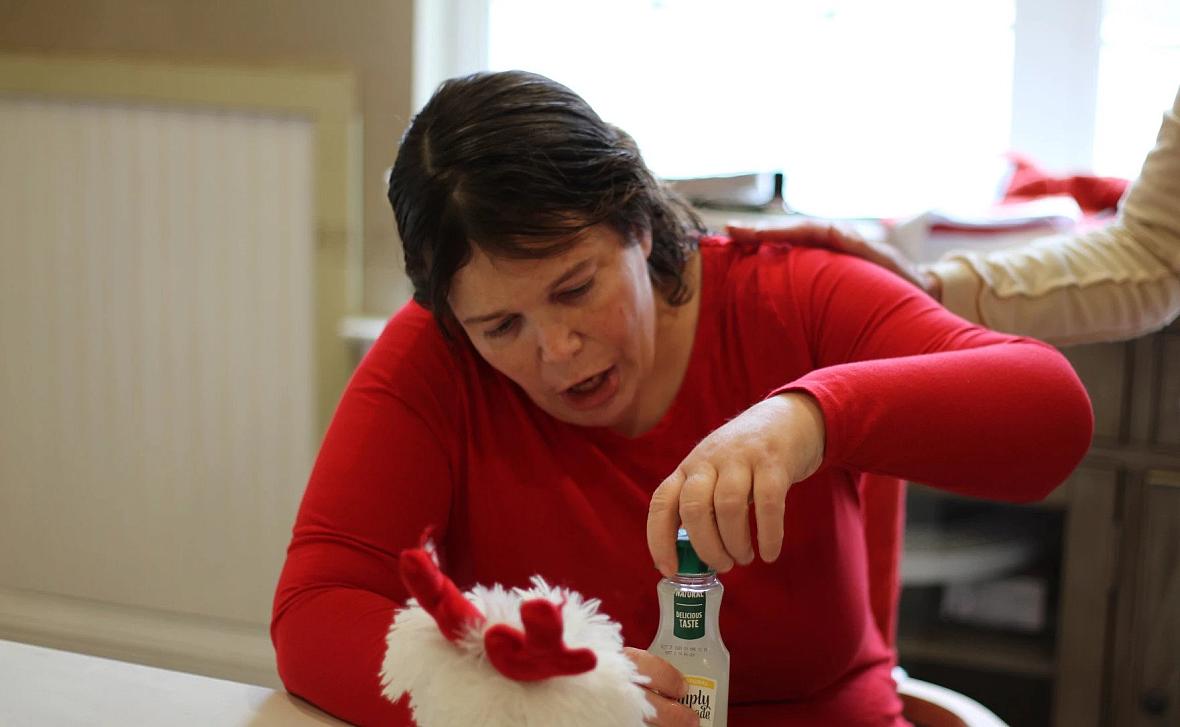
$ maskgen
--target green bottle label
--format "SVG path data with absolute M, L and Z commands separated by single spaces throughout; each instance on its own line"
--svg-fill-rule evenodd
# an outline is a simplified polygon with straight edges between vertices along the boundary
M 693 640 L 701 638 L 705 635 L 705 626 L 706 594 L 686 591 L 676 591 L 673 598 L 674 616 L 673 633 L 675 637 L 686 640 Z

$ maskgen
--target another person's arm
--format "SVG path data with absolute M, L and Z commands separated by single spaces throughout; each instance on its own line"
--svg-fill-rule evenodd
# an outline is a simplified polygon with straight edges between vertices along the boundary
M 950 255 L 927 269 L 940 280 L 942 303 L 960 316 L 998 330 L 1033 336 L 1060 345 L 1132 338 L 1164 327 L 1180 313 L 1180 92 L 1171 111 L 1165 115 L 1156 144 L 1123 201 L 1118 219 L 1108 226 L 1082 233 L 1049 237 L 1021 247 L 986 254 L 966 253 Z

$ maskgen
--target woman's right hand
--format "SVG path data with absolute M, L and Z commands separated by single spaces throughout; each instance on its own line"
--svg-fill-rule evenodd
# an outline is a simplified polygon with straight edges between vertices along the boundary
M 687 693 L 687 684 L 679 671 L 664 659 L 652 653 L 626 646 L 623 651 L 635 664 L 639 672 L 650 680 L 645 686 L 647 700 L 656 708 L 656 716 L 645 724 L 661 727 L 696 727 L 699 723 L 699 718 L 693 710 L 681 704 L 677 700 Z

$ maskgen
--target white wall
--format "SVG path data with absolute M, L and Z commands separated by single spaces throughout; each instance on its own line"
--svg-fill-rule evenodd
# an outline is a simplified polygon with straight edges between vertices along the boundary
M 248 681 L 276 683 L 266 631 L 273 589 L 313 454 L 315 425 L 312 375 L 313 127 L 308 120 L 191 109 L 44 101 L 4 97 L 0 110 L 0 378 L 0 638 L 17 638 Z

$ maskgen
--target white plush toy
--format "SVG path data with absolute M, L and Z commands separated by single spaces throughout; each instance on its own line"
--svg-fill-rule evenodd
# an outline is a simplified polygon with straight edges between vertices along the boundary
M 421 547 L 404 551 L 399 562 L 402 580 L 414 597 L 396 614 L 387 636 L 387 650 L 381 674 L 384 696 L 394 702 L 406 694 L 418 727 L 449 727 L 477 725 L 484 727 L 566 727 L 639 726 L 656 714 L 640 686 L 647 682 L 624 652 L 620 626 L 598 611 L 598 600 L 585 600 L 578 592 L 549 586 L 539 577 L 533 577 L 530 590 L 478 586 L 463 594 L 440 570 L 425 536 Z

